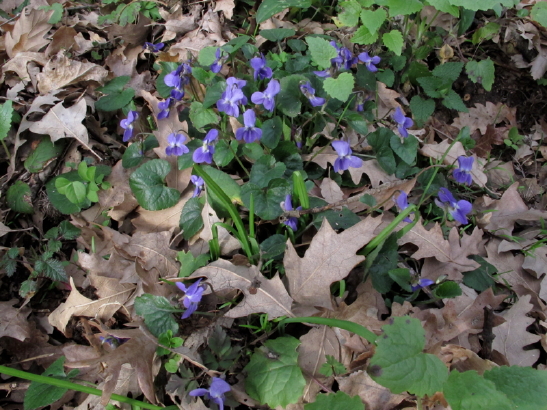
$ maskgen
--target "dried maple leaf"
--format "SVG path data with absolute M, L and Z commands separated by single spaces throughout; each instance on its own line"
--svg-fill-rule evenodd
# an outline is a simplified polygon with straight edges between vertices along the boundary
M 0 302 L 0 337 L 7 336 L 23 341 L 30 336 L 31 331 L 29 322 L 26 317 L 31 313 L 31 309 L 27 307 L 17 308 L 11 307 L 15 304 L 19 302 L 15 299 L 9 300 L 11 301 Z
M 217 292 L 226 289 L 238 289 L 243 292 L 244 298 L 238 305 L 227 312 L 226 317 L 234 318 L 246 316 L 255 313 L 267 313 L 270 319 L 272 319 L 282 316 L 294 316 L 291 312 L 292 299 L 287 292 L 281 280 L 277 274 L 272 279 L 268 279 L 259 272 L 256 266 L 247 267 L 245 266 L 237 266 L 226 260 L 219 259 L 206 266 L 199 269 L 192 274 L 192 277 L 197 277 L 204 276 L 208 278 L 214 291 Z
M 51 41 L 43 37 L 53 27 L 48 22 L 53 12 L 44 10 L 32 9 L 26 6 L 22 11 L 11 32 L 5 33 L 5 48 L 9 57 L 13 58 L 17 53 L 27 51 L 33 51 L 37 52 Z
M 505 323 L 493 329 L 495 337 L 492 347 L 506 357 L 510 365 L 527 366 L 531 366 L 537 361 L 540 353 L 538 349 L 523 350 L 525 346 L 538 342 L 542 337 L 530 333 L 525 329 L 536 320 L 527 316 L 527 314 L 534 307 L 530 302 L 530 295 L 525 295 L 518 300 L 509 310 L 504 311 L 501 315 L 506 319 Z
M 346 277 L 355 266 L 366 259 L 355 253 L 374 237 L 374 230 L 381 222 L 381 217 L 368 217 L 352 227 L 339 234 L 335 232 L 325 218 L 320 229 L 313 238 L 310 245 L 303 258 L 299 257 L 291 242 L 287 240 L 287 248 L 284 259 L 284 264 L 288 281 L 289 293 L 296 302 L 306 306 L 324 308 L 334 310 L 330 288 L 331 284 Z

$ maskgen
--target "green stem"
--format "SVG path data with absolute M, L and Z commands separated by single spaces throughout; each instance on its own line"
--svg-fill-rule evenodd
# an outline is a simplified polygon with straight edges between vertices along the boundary
M 3 139 L 1 140 L 0 141 L 2 143 L 2 147 L 3 146 L 7 156 L 7 159 L 10 160 L 11 158 L 10 152 L 9 151 Z
M 38 375 L 0 365 L 0 373 L 28 380 L 68 389 L 98 396 L 102 396 L 103 392 L 98 389 L 81 385 L 65 380 L 63 380 L 46 376 Z M 112 393 L 111 398 L 113 400 L 138 406 L 145 409 L 158 410 L 163 410 L 165 407 L 158 406 Z
M 367 340 L 374 345 L 378 336 L 363 326 L 353 322 L 349 321 L 329 318 L 311 317 L 297 317 L 295 318 L 284 319 L 281 323 L 283 324 L 290 323 L 310 323 L 330 326 L 335 327 L 349 331 L 358 335 Z

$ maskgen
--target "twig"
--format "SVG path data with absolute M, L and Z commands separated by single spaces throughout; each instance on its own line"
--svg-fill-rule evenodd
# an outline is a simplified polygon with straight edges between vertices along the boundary
M 495 337 L 493 333 L 494 322 L 494 318 L 493 309 L 488 306 L 484 306 L 484 319 L 483 330 L 480 334 L 482 337 L 483 342 L 482 347 L 480 352 L 480 356 L 485 359 L 490 360 L 492 353 L 492 344 Z

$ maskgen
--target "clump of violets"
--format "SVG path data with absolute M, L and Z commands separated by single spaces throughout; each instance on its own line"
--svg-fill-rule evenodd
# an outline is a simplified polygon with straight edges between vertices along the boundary
M 170 107 L 174 101 L 174 99 L 170 97 L 171 98 L 168 98 L 164 101 L 158 103 L 158 108 L 160 111 L 157 116 L 158 120 L 164 119 L 169 117 L 170 111 Z
M 195 389 L 189 392 L 188 394 L 193 397 L 198 396 L 203 396 L 217 404 L 220 410 L 224 410 L 224 402 L 225 398 L 224 394 L 230 391 L 231 389 L 230 385 L 221 378 L 213 377 L 211 385 L 209 389 L 201 388 Z
M 458 160 L 459 167 L 453 171 L 453 176 L 455 180 L 459 183 L 468 185 L 472 185 L 472 177 L 470 173 L 472 169 L 474 161 L 474 158 L 472 157 L 459 156 L 457 160 Z
M 325 103 L 325 99 L 320 97 L 316 97 L 315 94 L 315 89 L 312 87 L 310 81 L 300 84 L 300 89 L 301 91 L 310 102 L 313 107 L 321 106 Z
M 186 310 L 181 317 L 181 319 L 186 319 L 193 313 L 197 310 L 198 305 L 202 298 L 203 293 L 206 288 L 205 285 L 200 284 L 201 278 L 195 282 L 188 287 L 186 287 L 182 282 L 177 282 L 176 286 L 182 291 L 186 293 L 182 299 L 183 306 L 187 309 Z
M 189 149 L 184 143 L 186 139 L 186 135 L 180 134 L 170 133 L 167 138 L 168 145 L 166 148 L 166 155 L 169 156 L 173 155 L 176 156 L 180 156 L 184 154 L 189 152 Z
M 431 285 L 435 283 L 433 280 L 425 278 L 421 278 L 416 284 L 411 285 L 412 292 L 414 292 L 418 290 Z
M 285 211 L 293 211 L 294 209 L 292 203 L 292 197 L 290 194 L 286 195 L 285 201 L 281 203 L 281 208 Z M 282 223 L 290 228 L 294 231 L 296 231 L 298 227 L 298 219 L 295 217 L 290 217 L 283 221 Z M 303 208 L 300 206 L 296 208 L 296 210 L 300 210 Z
M 462 224 L 468 224 L 467 214 L 471 212 L 472 208 L 472 204 L 465 200 L 461 200 L 457 201 L 452 194 L 447 188 L 441 187 L 438 194 L 438 199 L 435 199 L 435 203 L 440 207 L 444 209 L 453 217 L 453 219 Z
M 250 109 L 243 114 L 244 123 L 244 127 L 238 128 L 236 131 L 235 136 L 237 140 L 243 140 L 247 143 L 251 143 L 260 140 L 262 136 L 262 130 L 255 126 L 256 120 L 256 116 L 254 110 Z
M 401 136 L 401 137 L 406 138 L 408 137 L 408 133 L 407 129 L 413 126 L 414 124 L 413 120 L 410 118 L 405 116 L 403 112 L 400 107 L 397 107 L 392 117 L 395 122 L 396 122 L 398 126 L 398 130 Z
M 192 157 L 193 161 L 198 164 L 201 163 L 206 163 L 211 164 L 213 159 L 213 155 L 215 151 L 215 147 L 214 144 L 218 137 L 218 130 L 212 128 L 206 135 L 203 141 L 203 145 L 195 150 Z
M 359 168 L 362 166 L 363 162 L 360 158 L 352 155 L 352 151 L 348 142 L 340 140 L 332 142 L 332 146 L 336 151 L 339 156 L 334 163 L 334 172 L 344 171 L 350 168 L 350 167 Z
M 251 96 L 251 101 L 255 104 L 263 104 L 264 108 L 272 112 L 275 106 L 275 102 L 274 98 L 280 91 L 280 84 L 277 80 L 273 79 L 268 83 L 268 85 L 264 91 L 265 92 L 254 92 Z
M 195 186 L 195 188 L 192 197 L 198 197 L 201 193 L 204 187 L 205 183 L 202 177 L 200 177 L 196 175 L 192 175 L 191 177 L 191 181 Z
M 369 52 L 363 52 L 358 55 L 358 59 L 365 64 L 366 68 L 371 72 L 377 72 L 378 70 L 379 69 L 375 66 L 380 63 L 381 59 L 379 56 L 372 56 L 372 57 L 367 53 Z
M 358 59 L 355 57 L 353 55 L 349 49 L 345 47 L 338 47 L 335 41 L 331 41 L 329 44 L 335 48 L 338 54 L 335 58 L 331 59 L 331 66 L 330 70 L 314 71 L 314 75 L 315 74 L 320 77 L 331 77 L 331 74 L 339 71 L 343 69 L 346 70 L 350 70 L 353 65 L 357 63 Z
M 174 100 L 180 101 L 184 96 L 184 86 L 190 83 L 189 75 L 191 74 L 192 70 L 189 64 L 183 63 L 175 70 L 171 72 L 164 77 L 164 83 L 168 86 L 173 88 L 170 95 Z
M 218 73 L 221 71 L 224 60 L 223 53 L 220 47 L 216 49 L 215 56 L 215 60 L 211 66 L 210 65 L 210 70 L 214 73 Z
M 254 71 L 254 79 L 257 80 L 257 79 L 261 80 L 268 79 L 272 77 L 273 73 L 272 69 L 266 65 L 266 60 L 263 54 L 259 57 L 255 57 L 250 60 L 250 64 Z
M 401 211 L 405 210 L 409 206 L 407 193 L 403 191 L 402 190 L 396 200 L 396 204 L 400 211 Z M 407 217 L 402 221 L 409 223 L 413 222 L 412 221 L 409 217 Z
M 127 118 L 120 121 L 120 126 L 125 130 L 123 136 L 123 142 L 126 142 L 133 137 L 133 130 L 135 121 L 138 119 L 139 115 L 137 111 L 132 110 L 128 112 Z
M 143 48 L 148 50 L 154 53 L 156 53 L 163 49 L 164 47 L 164 43 L 162 42 L 155 44 L 154 44 L 150 42 L 145 42 L 143 46 Z
M 229 77 L 226 81 L 227 87 L 217 102 L 217 107 L 220 112 L 225 112 L 228 116 L 239 117 L 239 104 L 245 105 L 248 102 L 241 88 L 246 85 L 246 81 L 238 79 L 234 77 Z

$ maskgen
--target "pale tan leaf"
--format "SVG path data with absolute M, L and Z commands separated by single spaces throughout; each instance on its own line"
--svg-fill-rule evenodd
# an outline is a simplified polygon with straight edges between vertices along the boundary
M 233 10 L 235 6 L 234 0 L 216 0 L 216 5 L 213 11 L 215 12 L 222 11 L 223 11 L 224 15 L 226 19 L 231 20 L 233 15 Z
M 129 183 L 129 177 L 133 170 L 124 168 L 122 164 L 122 160 L 119 160 L 113 168 L 111 173 L 105 180 L 110 183 L 110 188 L 106 190 L 100 190 L 98 194 L 100 207 L 104 209 L 109 209 L 109 216 L 110 216 L 117 221 L 121 221 L 127 214 L 138 207 L 138 203 L 132 193 Z M 122 204 L 126 205 L 122 209 L 126 210 L 126 214 L 115 208 Z
M 226 260 L 218 259 L 207 266 L 199 269 L 192 274 L 192 277 L 197 277 L 204 276 L 208 278 L 214 291 L 217 292 L 226 289 L 238 289 L 242 291 L 244 295 L 244 299 L 235 307 L 228 311 L 226 317 L 234 318 L 246 316 L 255 313 L 268 313 L 269 318 L 272 319 L 282 316 L 294 316 L 291 312 L 292 299 L 287 292 L 278 275 L 274 276 L 272 279 L 268 279 L 260 273 L 256 267 L 237 266 Z
M 530 295 L 525 295 L 518 300 L 510 309 L 500 313 L 506 319 L 505 323 L 493 329 L 495 337 L 492 347 L 506 357 L 510 365 L 525 366 L 531 366 L 538 360 L 540 351 L 537 349 L 523 350 L 525 346 L 538 342 L 542 337 L 530 333 L 525 329 L 536 320 L 527 316 L 533 306 L 530 302 Z
M 512 122 L 511 120 L 514 116 L 517 108 L 510 108 L 501 103 L 494 104 L 490 102 L 486 102 L 485 105 L 479 103 L 475 103 L 475 107 L 470 108 L 468 113 L 460 112 L 458 118 L 455 119 L 452 125 L 460 129 L 466 126 L 469 128 L 471 134 L 478 129 L 483 135 L 486 133 L 488 124 L 493 126 L 504 121 Z
M 140 207 L 137 210 L 138 216 L 130 221 L 138 231 L 145 233 L 150 233 L 174 230 L 175 232 L 179 231 L 180 216 L 184 205 L 192 195 L 192 191 L 186 190 L 184 195 L 180 198 L 176 205 L 170 208 L 158 211 L 150 211 Z
M 509 185 L 515 180 L 515 173 L 514 168 L 512 162 L 504 162 L 496 160 L 486 165 L 485 170 L 488 180 L 488 186 L 492 189 L 496 190 Z
M 402 106 L 395 100 L 401 96 L 397 91 L 388 88 L 383 82 L 377 81 L 377 93 L 378 97 L 377 101 L 378 113 L 377 112 L 378 118 L 383 118 L 391 112 L 394 112 L 396 108 Z
M 203 228 L 199 234 L 199 238 L 207 242 L 213 239 L 212 225 L 218 222 L 222 222 L 208 202 L 206 202 L 201 214 L 204 224 Z M 218 232 L 218 240 L 222 256 L 223 255 L 228 255 L 241 248 L 240 242 L 235 238 L 224 228 L 220 226 L 217 226 Z
M 19 302 L 15 299 L 9 300 L 11 301 L 0 302 L 0 338 L 6 336 L 17 339 L 22 342 L 31 335 L 31 330 L 29 321 L 27 320 L 27 316 L 31 313 L 31 309 L 29 307 L 15 308 L 11 306 Z
M 381 182 L 387 183 L 399 180 L 394 175 L 390 175 L 385 172 L 380 166 L 377 160 L 373 159 L 374 160 L 363 161 L 361 168 L 356 168 L 350 167 L 348 170 L 352 178 L 352 180 L 355 184 L 359 184 L 363 173 L 367 175 L 371 182 L 371 186 L 375 188 L 379 187 Z
M 340 187 L 336 182 L 329 178 L 324 178 L 321 183 L 320 187 L 321 193 L 324 199 L 330 204 L 337 202 L 342 200 L 344 195 Z
M 522 266 L 524 270 L 538 278 L 547 273 L 547 246 L 542 246 L 535 249 L 532 253 L 532 255 L 526 255 Z
M 9 71 L 15 72 L 18 76 L 26 85 L 30 80 L 30 76 L 27 70 L 27 64 L 32 61 L 44 66 L 48 60 L 44 53 L 30 52 L 19 52 L 11 59 L 3 65 L 2 69 L 2 73 L 4 74 Z
M 334 231 L 326 219 L 324 219 L 321 228 L 313 238 L 310 245 L 303 258 L 299 257 L 291 242 L 287 240 L 287 248 L 284 259 L 290 294 L 295 301 L 303 305 L 313 307 L 318 306 L 333 310 L 332 297 L 330 291 L 330 285 L 334 282 L 345 278 L 354 267 L 366 258 L 355 253 L 369 242 L 374 236 L 374 230 L 381 222 L 381 217 L 369 217 L 350 228 L 339 234 Z
M 13 58 L 17 53 L 27 51 L 33 51 L 37 52 L 51 41 L 43 37 L 53 26 L 47 22 L 53 13 L 53 11 L 49 11 L 34 9 L 26 6 L 22 11 L 12 31 L 5 34 L 5 46 L 8 57 Z
M 5 225 L 1 222 L 0 223 L 0 237 L 1 237 L 5 235 L 10 232 L 12 232 L 12 229 L 11 229 Z
M 325 148 L 316 147 L 313 153 L 302 156 L 303 160 L 307 161 L 311 161 L 316 163 L 324 169 L 328 169 L 328 163 L 334 164 L 335 161 L 338 157 L 338 155 L 334 149 L 330 145 Z

